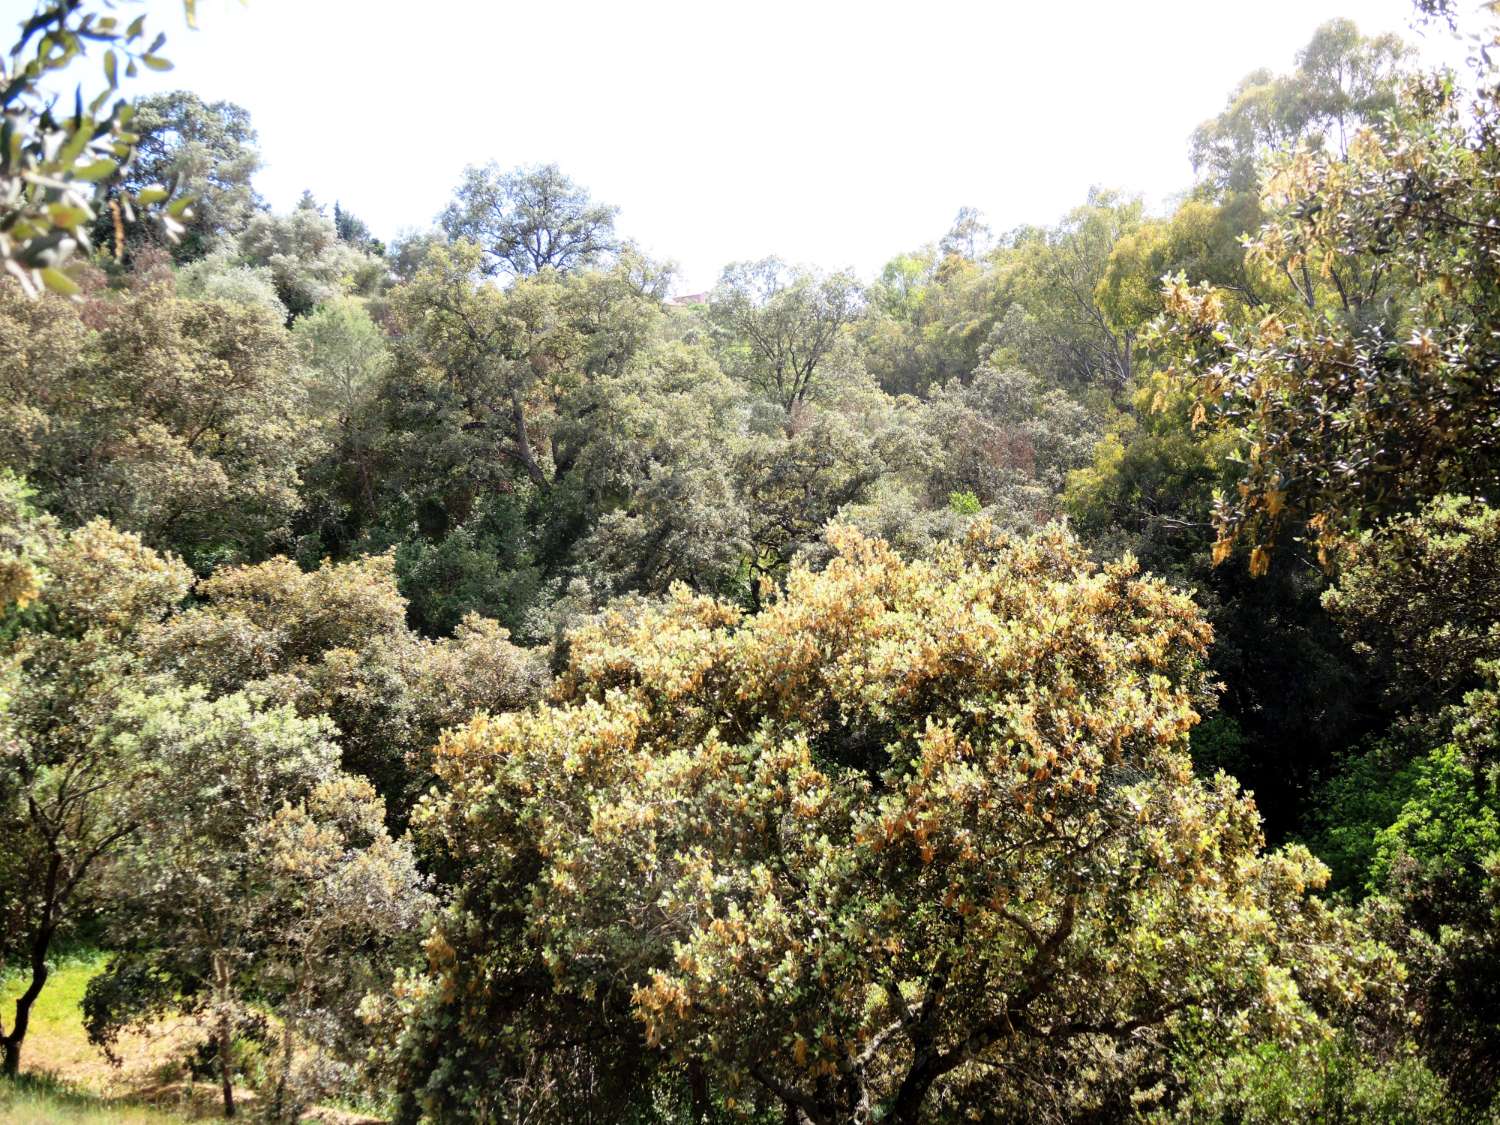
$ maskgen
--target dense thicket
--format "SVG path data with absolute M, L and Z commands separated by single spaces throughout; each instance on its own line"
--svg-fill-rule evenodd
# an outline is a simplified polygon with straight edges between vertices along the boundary
M 1500 239 L 1500 96 L 1484 31 L 1467 74 L 1425 74 L 1404 42 L 1336 21 L 1319 30 L 1288 74 L 1252 73 L 1189 141 L 1198 178 L 1170 211 L 1100 188 L 1052 225 L 994 233 L 974 210 L 870 279 L 773 259 L 730 264 L 704 303 L 671 302 L 674 272 L 615 231 L 617 212 L 554 166 L 473 165 L 431 227 L 386 246 L 337 202 L 273 212 L 255 191 L 257 133 L 243 108 L 181 92 L 59 118 L 42 92 L 49 75 L 102 50 L 109 94 L 129 65 L 164 66 L 150 32 L 68 0 L 40 5 L 0 74 L 9 148 L 0 159 L 0 675 L 0 966 L 22 983 L 0 1032 L 5 1070 L 21 1068 L 30 1014 L 60 947 L 87 940 L 109 954 L 84 1003 L 89 1036 L 108 1052 L 126 1030 L 185 1016 L 225 1105 L 291 1121 L 318 1100 L 358 1101 L 411 1121 L 1475 1121 L 1495 1112 L 1500 1061 Z

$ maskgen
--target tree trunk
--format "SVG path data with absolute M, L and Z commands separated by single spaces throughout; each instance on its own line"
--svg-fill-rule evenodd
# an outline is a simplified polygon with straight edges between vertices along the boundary
M 892 1105 L 889 1119 L 895 1125 L 917 1125 L 921 1108 L 930 1087 L 937 1075 L 933 1067 L 934 1057 L 928 1052 L 922 1052 L 913 1063 L 899 1089 Z
M 691 1060 L 687 1074 L 691 1096 L 693 1121 L 694 1125 L 700 1125 L 709 1119 L 711 1112 L 711 1104 L 706 1076 L 700 1063 Z
M 215 991 L 218 1008 L 217 1048 L 225 1118 L 233 1118 L 236 1114 L 232 1077 L 233 1007 L 231 1001 L 231 981 L 229 968 L 221 953 L 215 953 L 214 960 Z
M 31 976 L 27 987 L 15 1001 L 15 1014 L 11 1031 L 0 1040 L 0 1045 L 3 1049 L 3 1074 L 13 1079 L 19 1072 L 22 1044 L 28 1030 L 30 1013 L 49 975 L 47 956 L 54 933 L 53 927 L 44 925 L 33 939 L 30 955 Z
M 512 387 L 510 394 L 517 452 L 531 480 L 544 490 L 550 483 L 537 460 L 531 445 L 524 405 L 518 388 Z
M 293 1037 L 290 1015 L 284 1015 L 282 1034 L 282 1060 L 276 1086 L 271 1115 L 272 1121 L 281 1122 L 292 1120 L 293 1116 L 289 1104 L 289 1095 L 290 1078 L 293 1061 Z
M 225 1012 L 220 1019 L 218 1051 L 224 1115 L 227 1119 L 236 1116 L 236 1109 L 232 1081 L 231 1055 L 232 1039 L 232 1026 L 230 1016 Z

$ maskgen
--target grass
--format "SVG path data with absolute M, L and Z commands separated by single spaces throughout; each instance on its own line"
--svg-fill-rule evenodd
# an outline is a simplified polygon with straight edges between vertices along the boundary
M 101 1125 L 118 1122 L 127 1125 L 167 1125 L 191 1119 L 189 1103 L 199 1103 L 190 1088 L 185 1098 L 179 1083 L 173 1083 L 172 1057 L 183 1042 L 183 1028 L 165 1028 L 153 1034 L 123 1037 L 120 1047 L 122 1066 L 112 1066 L 88 1040 L 82 1024 L 81 1003 L 88 981 L 104 967 L 104 955 L 88 951 L 60 958 L 32 1009 L 29 1031 L 22 1047 L 21 1077 L 15 1082 L 0 1080 L 0 1120 L 10 1125 Z M 26 984 L 21 977 L 0 978 L 0 997 L 7 1025 L 13 1014 L 13 1003 Z M 178 1105 L 149 1104 L 164 1100 Z
M 16 1081 L 0 1080 L 0 1119 L 12 1125 L 174 1125 L 187 1119 L 179 1114 L 87 1093 L 72 1085 L 46 1075 L 26 1074 Z
M 22 1053 L 22 1076 L 13 1082 L 0 1078 L 0 1124 L 15 1125 L 178 1125 L 183 1122 L 221 1117 L 220 1091 L 216 1082 L 191 1081 L 180 1059 L 201 1033 L 186 1021 L 165 1021 L 142 1033 L 124 1033 L 113 1047 L 121 1065 L 114 1066 L 88 1041 L 83 1025 L 81 1004 L 89 980 L 104 968 L 106 956 L 93 951 L 83 951 L 59 958 L 34 1006 Z M 0 976 L 0 999 L 7 1025 L 13 1013 L 13 1001 L 26 986 L 23 978 Z M 345 1125 L 376 1120 L 347 1108 L 319 1107 L 317 1120 Z M 247 1110 L 254 1100 L 249 1091 L 236 1092 Z

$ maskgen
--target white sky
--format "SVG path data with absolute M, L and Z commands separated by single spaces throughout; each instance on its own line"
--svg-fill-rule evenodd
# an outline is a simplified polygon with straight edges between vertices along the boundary
M 147 0 L 177 70 L 133 84 L 134 90 L 189 88 L 208 100 L 228 98 L 251 110 L 266 163 L 258 186 L 276 208 L 288 207 L 306 187 L 330 205 L 336 198 L 384 237 L 432 222 L 467 164 L 495 159 L 505 166 L 555 160 L 598 199 L 620 205 L 619 231 L 682 265 L 680 293 L 709 287 L 727 261 L 769 255 L 872 274 L 891 256 L 942 236 L 961 204 L 981 208 L 997 232 L 1023 222 L 1051 222 L 1081 200 L 1092 183 L 1139 191 L 1157 205 L 1188 184 L 1187 137 L 1196 124 L 1219 111 L 1237 79 L 1261 65 L 1284 71 L 1319 23 L 1350 15 L 1367 31 L 1408 29 L 1411 0 L 1073 0 L 887 3 L 880 0 L 696 0 L 420 0 L 200 0 L 199 32 L 184 30 L 180 0 Z M 5 30 L 30 12 L 31 0 L 0 0 Z M 1432 30 L 1424 55 L 1462 57 L 1443 33 Z

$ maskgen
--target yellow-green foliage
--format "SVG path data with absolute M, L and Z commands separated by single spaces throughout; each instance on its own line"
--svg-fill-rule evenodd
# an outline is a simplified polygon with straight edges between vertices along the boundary
M 1060 529 L 1019 542 L 979 524 L 968 539 L 915 563 L 845 528 L 830 534 L 837 556 L 822 573 L 795 567 L 783 595 L 756 617 L 679 589 L 669 604 L 578 631 L 552 707 L 477 721 L 443 740 L 435 764 L 444 788 L 417 811 L 418 835 L 460 881 L 456 901 L 429 944 L 430 979 L 417 990 L 407 1078 L 436 1114 L 499 1113 L 500 1077 L 572 1065 L 545 1045 L 569 1019 L 585 1020 L 606 1058 L 698 1066 L 733 1105 L 798 1104 L 832 1120 L 877 1105 L 894 1121 L 984 1104 L 1034 1108 L 1044 1095 L 1062 1115 L 1118 1103 L 1179 1028 L 1293 1038 L 1315 1027 L 1314 1008 L 1356 997 L 1393 968 L 1375 948 L 1354 953 L 1345 919 L 1308 894 L 1325 870 L 1300 848 L 1265 856 L 1254 806 L 1230 779 L 1195 781 L 1185 754 L 1185 736 L 1211 695 L 1200 662 L 1210 636 L 1194 602 L 1123 560 L 1099 567 Z M 437 1089 L 431 1076 L 462 1062 L 492 1075 L 460 1092 Z

